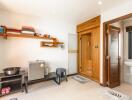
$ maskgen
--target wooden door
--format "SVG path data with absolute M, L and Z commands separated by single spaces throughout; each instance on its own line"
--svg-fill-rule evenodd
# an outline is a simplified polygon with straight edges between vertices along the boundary
M 107 57 L 108 61 L 107 65 L 108 63 L 108 86 L 112 88 L 120 85 L 120 64 L 119 49 L 119 36 L 120 28 L 113 26 L 108 26 L 108 47 L 107 45 L 108 49 L 107 48 L 108 52 L 108 56 Z
M 92 77 L 92 58 L 91 60 L 92 56 L 91 58 L 92 54 L 92 49 L 91 51 L 92 47 L 91 49 L 92 45 L 91 36 L 91 33 L 87 33 L 89 34 L 82 34 L 81 37 L 80 41 L 81 43 L 80 42 L 81 47 L 80 45 L 81 51 L 80 49 L 81 53 L 80 51 L 81 55 L 80 56 L 81 63 L 80 61 L 81 65 L 80 68 L 81 66 L 80 70 L 81 68 L 80 72 L 85 75 L 90 77 L 91 75 Z

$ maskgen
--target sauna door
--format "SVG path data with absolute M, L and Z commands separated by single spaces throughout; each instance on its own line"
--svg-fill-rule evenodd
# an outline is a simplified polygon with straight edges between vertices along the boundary
M 108 54 L 107 58 L 108 62 L 107 65 L 108 63 L 108 86 L 112 88 L 120 85 L 120 64 L 119 49 L 119 36 L 120 28 L 113 26 L 108 26 L 108 32 L 107 30 L 108 34 L 108 47 L 107 51 L 108 49 Z
M 90 49 L 92 49 L 91 45 L 92 47 L 92 41 L 91 43 L 92 39 L 91 36 L 92 38 L 92 34 L 90 33 L 86 34 L 82 34 L 81 37 L 81 73 L 88 76 L 92 76 L 92 62 L 91 58 L 92 54 L 92 50 Z

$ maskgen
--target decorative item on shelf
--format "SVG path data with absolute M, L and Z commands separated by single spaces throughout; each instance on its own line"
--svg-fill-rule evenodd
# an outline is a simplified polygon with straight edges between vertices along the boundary
M 57 38 L 53 38 L 53 41 L 56 42 L 58 41 Z
M 41 47 L 57 47 L 52 43 L 54 42 L 46 42 L 44 41 L 40 43 Z
M 64 44 L 63 42 L 56 42 L 58 41 L 48 42 L 42 41 L 40 45 L 42 46 L 40 47 L 56 47 L 60 46 Z
M 48 38 L 50 38 L 50 35 L 46 34 L 44 34 L 43 37 Z
M 22 26 L 21 34 L 22 33 L 23 34 L 27 34 L 34 35 L 35 33 L 35 29 L 32 27 L 26 26 Z
M 60 44 L 60 46 L 63 50 L 64 48 L 64 44 Z
M 4 26 L 0 26 L 0 34 L 5 34 L 6 32 L 6 27 Z
M 38 33 L 34 33 L 34 36 L 43 37 L 42 35 Z
M 39 37 L 43 37 L 43 35 L 41 34 L 38 35 Z

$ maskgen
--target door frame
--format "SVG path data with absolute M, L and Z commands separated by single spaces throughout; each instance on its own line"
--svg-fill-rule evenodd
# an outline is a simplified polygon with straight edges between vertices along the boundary
M 108 71 L 106 63 L 106 58 L 107 54 L 106 53 L 107 50 L 106 45 L 107 45 L 106 41 L 107 31 L 107 27 L 108 25 L 119 21 L 122 20 L 128 19 L 128 18 L 132 17 L 132 13 L 125 15 L 114 19 L 103 23 L 103 82 L 100 84 L 103 86 L 108 86 L 107 83 L 108 78 L 107 75 L 108 75 Z

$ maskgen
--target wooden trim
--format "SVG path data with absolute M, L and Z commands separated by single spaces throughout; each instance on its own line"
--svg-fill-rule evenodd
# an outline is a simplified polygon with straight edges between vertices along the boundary
M 106 21 L 105 23 L 110 24 L 117 22 L 121 20 L 127 19 L 131 17 L 132 17 L 132 13 L 125 15 L 111 20 L 110 21 Z
M 132 13 L 125 15 L 114 19 L 103 23 L 103 81 L 102 85 L 105 86 L 107 86 L 107 82 L 108 78 L 107 75 L 108 71 L 107 73 L 106 59 L 106 39 L 107 29 L 107 25 L 120 21 L 120 20 L 124 20 L 129 18 L 132 17 Z
M 118 27 L 111 25 L 109 27 L 110 30 L 114 30 L 118 31 L 119 34 L 121 29 Z
M 67 75 L 67 77 L 74 76 L 74 75 L 78 75 L 78 73 L 74 73 L 76 74 L 71 74 Z
M 3 37 L 8 37 L 6 38 L 11 37 L 22 38 L 26 38 L 39 39 L 43 39 L 54 40 L 56 38 L 49 38 L 37 36 L 25 34 L 14 34 L 10 33 L 4 34 L 0 33 L 0 36 Z
M 100 27 L 100 16 L 98 16 L 85 22 L 78 25 L 77 26 L 77 31 L 78 33 L 91 29 L 96 27 Z

